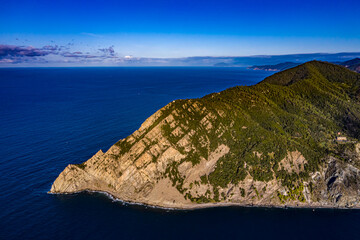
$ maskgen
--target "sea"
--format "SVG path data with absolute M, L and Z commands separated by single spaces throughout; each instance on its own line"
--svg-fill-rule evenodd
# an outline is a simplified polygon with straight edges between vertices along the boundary
M 162 209 L 141 205 L 134 205 L 115 200 L 105 194 L 87 192 L 68 195 L 56 195 L 47 193 L 59 173 L 70 163 L 81 163 L 88 159 L 100 149 L 104 151 L 120 139 L 124 138 L 139 128 L 142 122 L 157 110 L 173 100 L 177 99 L 196 98 L 234 86 L 256 84 L 272 72 L 248 70 L 243 68 L 178 67 L 90 67 L 87 68 L 0 68 L 0 239 L 212 239 L 360 239 L 360 210 L 318 209 L 295 209 L 240 207 L 222 207 L 193 210 L 182 210 Z

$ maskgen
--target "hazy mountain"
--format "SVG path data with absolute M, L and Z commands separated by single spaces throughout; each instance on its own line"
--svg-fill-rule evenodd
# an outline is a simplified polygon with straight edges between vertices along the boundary
M 299 65 L 302 63 L 285 62 L 286 63 L 281 63 L 273 65 L 268 65 L 254 66 L 247 68 L 250 69 L 257 70 L 274 71 L 280 71 L 285 70 Z

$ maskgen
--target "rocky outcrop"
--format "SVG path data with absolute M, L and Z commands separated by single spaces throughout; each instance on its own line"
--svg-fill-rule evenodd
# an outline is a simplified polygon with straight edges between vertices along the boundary
M 219 158 L 223 156 L 229 152 L 229 148 L 225 145 L 221 145 L 209 154 L 208 160 L 203 158 L 195 167 L 190 161 L 183 161 L 187 152 L 194 151 L 190 141 L 190 136 L 194 134 L 192 130 L 185 135 L 175 122 L 173 115 L 177 114 L 175 111 L 166 116 L 162 113 L 168 106 L 153 115 L 143 123 L 140 129 L 127 138 L 122 140 L 113 146 L 104 154 L 100 149 L 94 156 L 84 163 L 76 165 L 72 164 L 68 165 L 55 181 L 52 186 L 50 192 L 53 193 L 72 193 L 86 190 L 97 191 L 104 191 L 109 193 L 115 197 L 125 201 L 134 202 L 138 202 L 165 207 L 177 207 L 184 208 L 189 207 L 195 204 L 190 199 L 186 199 L 183 194 L 175 187 L 174 180 L 174 176 L 166 172 L 173 166 L 178 165 L 177 170 L 184 180 L 184 185 L 189 188 L 190 184 L 194 186 L 193 191 L 208 190 L 208 186 L 204 187 L 199 185 L 201 176 L 212 172 Z M 176 146 L 167 139 L 161 128 L 168 125 L 173 126 L 172 134 L 175 136 L 180 136 Z M 206 120 L 211 116 L 208 114 L 203 118 L 202 123 L 208 127 L 210 123 Z M 132 145 L 125 153 L 121 147 Z M 195 109 L 200 110 L 196 102 L 191 106 Z M 183 149 L 182 154 L 177 148 Z M 203 107 L 202 111 L 206 111 Z
M 316 173 L 313 177 L 315 189 L 313 196 L 314 200 L 324 206 L 349 207 L 359 207 L 360 203 L 360 170 L 352 165 L 339 160 L 332 157 L 330 157 L 327 164 L 322 173 Z

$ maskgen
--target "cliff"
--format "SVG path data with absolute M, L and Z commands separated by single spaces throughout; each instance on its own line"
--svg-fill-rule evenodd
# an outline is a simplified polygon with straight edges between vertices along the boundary
M 87 161 L 81 164 L 69 164 L 52 185 L 50 193 L 72 193 L 87 190 L 107 192 L 121 200 L 165 207 L 180 208 L 204 207 L 223 204 L 320 207 L 360 207 L 360 143 L 360 75 L 343 67 L 323 62 L 312 61 L 299 66 L 273 75 L 256 85 L 247 87 L 235 87 L 197 99 L 175 100 L 159 110 L 145 121 L 137 131 L 116 143 L 106 153 L 100 151 Z

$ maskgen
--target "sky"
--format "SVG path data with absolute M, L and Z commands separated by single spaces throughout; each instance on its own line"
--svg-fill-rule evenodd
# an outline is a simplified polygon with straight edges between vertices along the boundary
M 47 1 L 41 0 L 0 0 L 1 7 L 0 22 L 0 64 L 32 65 L 41 64 L 54 65 L 64 63 L 74 64 L 103 65 L 121 64 L 129 59 L 150 58 L 181 58 L 195 56 L 230 56 L 275 55 L 299 53 L 313 53 L 360 52 L 360 0 L 275 0 L 271 1 L 267 0 L 183 0 L 179 1 L 169 0 L 154 0 L 150 1 L 128 0 L 78 0 Z

